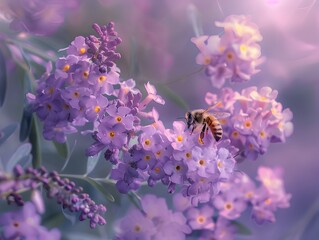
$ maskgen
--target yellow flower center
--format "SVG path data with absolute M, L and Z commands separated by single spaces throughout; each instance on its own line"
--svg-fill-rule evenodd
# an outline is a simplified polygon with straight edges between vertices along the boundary
M 223 164 L 222 161 L 218 161 L 217 165 L 219 169 L 220 168 L 224 165 Z
M 204 57 L 204 63 L 205 65 L 209 65 L 211 62 L 211 58 L 209 56 L 205 56 L 207 57 Z
M 205 217 L 203 216 L 198 216 L 197 218 L 197 222 L 201 224 L 203 224 L 205 221 Z
M 52 109 L 52 105 L 50 104 L 45 105 L 47 106 L 48 110 L 51 110 Z
M 202 166 L 206 165 L 205 164 L 205 160 L 201 159 L 200 161 L 199 159 L 199 164 Z
M 188 152 L 185 154 L 186 158 L 191 158 L 192 154 L 189 152 Z
M 246 120 L 244 124 L 245 127 L 247 128 L 251 128 L 252 126 L 252 122 L 250 120 Z
M 158 151 L 154 154 L 157 154 L 155 155 L 159 157 L 163 154 L 162 153 L 161 151 Z
M 245 194 L 246 198 L 252 198 L 254 194 L 252 193 L 254 192 L 248 192 Z
M 86 78 L 89 76 L 89 72 L 88 71 L 84 71 L 83 73 L 83 77 Z
M 178 171 L 179 171 L 183 168 L 179 165 L 178 165 L 174 168 Z
M 246 53 L 248 49 L 247 45 L 243 44 L 240 45 L 240 50 L 242 53 Z
M 101 109 L 100 106 L 95 106 L 94 111 L 95 112 L 97 113 L 100 112 Z
M 224 207 L 225 207 L 226 210 L 231 210 L 233 206 L 232 205 L 231 203 L 227 202 Z
M 70 69 L 70 65 L 68 64 L 66 64 L 63 68 L 62 70 L 65 72 L 66 72 Z
M 157 174 L 158 173 L 160 172 L 160 168 L 159 167 L 155 167 L 154 170 Z
M 146 139 L 144 142 L 145 145 L 148 146 L 152 143 L 151 142 L 149 139 Z
M 231 61 L 235 58 L 234 57 L 233 53 L 229 52 L 229 54 L 228 52 L 226 56 L 227 60 Z
M 270 200 L 272 199 L 268 198 L 264 201 L 266 203 L 264 204 L 270 205 L 272 201 Z
M 110 133 L 109 131 L 109 135 L 111 138 L 115 137 L 115 133 L 116 132 L 112 131 Z
M 123 119 L 119 116 L 117 116 L 116 119 L 117 122 L 121 122 L 122 120 Z
M 265 138 L 266 137 L 266 133 L 263 129 L 259 134 L 261 138 Z
M 151 156 L 149 155 L 145 155 L 144 158 L 147 162 L 148 161 L 151 159 Z
M 84 48 L 80 48 L 79 52 L 80 54 L 84 54 L 86 51 L 86 49 Z
M 183 141 L 183 137 L 184 136 L 178 135 L 176 139 L 177 139 L 178 142 L 182 142 Z
M 100 76 L 98 79 L 99 83 L 103 83 L 106 79 L 106 76 Z
M 73 93 L 74 97 L 79 97 L 79 93 L 77 91 Z
M 237 131 L 233 131 L 232 134 L 233 139 L 234 138 L 238 138 L 239 136 L 239 132 Z

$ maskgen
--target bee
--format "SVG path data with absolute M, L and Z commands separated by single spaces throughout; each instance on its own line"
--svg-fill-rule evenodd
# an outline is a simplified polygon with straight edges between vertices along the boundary
M 192 127 L 191 133 L 193 133 L 195 129 L 202 128 L 199 137 L 199 142 L 203 144 L 203 140 L 204 136 L 208 133 L 208 128 L 212 132 L 213 136 L 217 143 L 220 139 L 221 139 L 223 134 L 223 130 L 220 123 L 218 119 L 221 119 L 226 118 L 230 116 L 230 113 L 224 112 L 216 112 L 210 113 L 208 112 L 221 103 L 218 103 L 210 107 L 205 110 L 204 109 L 200 109 L 194 110 L 190 112 L 186 112 L 185 117 L 188 129 Z

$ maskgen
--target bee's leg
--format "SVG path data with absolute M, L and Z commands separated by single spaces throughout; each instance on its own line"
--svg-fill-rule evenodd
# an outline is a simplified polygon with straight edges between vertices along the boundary
M 193 133 L 196 127 L 195 124 L 194 124 L 191 131 L 191 135 Z
M 203 126 L 202 130 L 200 134 L 199 140 L 201 144 L 204 144 L 203 139 L 205 135 L 205 131 L 207 126 L 206 122 Z

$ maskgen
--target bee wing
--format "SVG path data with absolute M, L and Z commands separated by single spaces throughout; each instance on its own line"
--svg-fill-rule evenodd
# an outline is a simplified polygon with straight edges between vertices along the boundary
M 212 115 L 216 118 L 219 119 L 223 119 L 229 117 L 231 114 L 227 112 L 214 112 L 210 114 Z

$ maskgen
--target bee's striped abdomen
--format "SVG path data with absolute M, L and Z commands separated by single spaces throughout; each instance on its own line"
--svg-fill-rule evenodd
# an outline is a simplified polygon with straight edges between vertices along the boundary
M 220 122 L 214 117 L 214 116 L 210 115 L 206 117 L 205 121 L 209 127 L 213 135 L 213 136 L 217 142 L 222 138 L 223 132 Z

